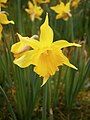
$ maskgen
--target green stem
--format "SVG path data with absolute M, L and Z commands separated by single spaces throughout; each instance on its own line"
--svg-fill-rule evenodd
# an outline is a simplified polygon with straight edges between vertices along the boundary
M 36 20 L 32 21 L 32 35 L 35 35 L 36 29 L 36 21 L 34 21 Z
M 18 25 L 18 29 L 20 34 L 23 34 L 23 28 L 22 21 L 22 17 L 21 13 L 22 15 L 21 10 L 21 0 L 17 0 L 17 11 L 18 9 L 17 13 Z
M 71 30 L 71 41 L 74 41 L 74 33 L 73 28 L 74 30 L 73 25 L 73 17 L 70 18 Z
M 47 82 L 43 87 L 43 102 L 42 115 L 42 120 L 47 120 L 47 116 L 46 118 L 47 112 L 46 113 L 47 105 Z
M 61 74 L 61 69 L 59 69 L 57 81 L 55 88 L 54 97 L 54 105 L 57 106 L 59 98 L 59 95 L 60 91 L 58 90 L 62 90 L 60 88 Z
M 15 74 L 14 78 L 16 89 L 16 99 L 18 112 L 19 118 L 23 119 L 22 109 L 21 98 L 21 91 L 20 78 L 19 74 L 20 74 L 19 70 L 17 66 L 15 66 Z
M 50 120 L 53 120 L 53 113 L 51 101 L 52 98 L 51 93 L 52 88 L 50 87 L 52 87 L 51 84 L 51 79 L 49 79 L 47 83 L 48 85 L 48 91 L 47 95 L 49 96 L 47 101 L 48 103 L 48 105 L 49 117 Z

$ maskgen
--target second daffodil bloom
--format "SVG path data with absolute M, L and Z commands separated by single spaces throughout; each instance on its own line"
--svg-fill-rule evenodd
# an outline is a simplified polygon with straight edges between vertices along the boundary
M 34 19 L 36 18 L 40 20 L 41 20 L 40 16 L 42 15 L 43 11 L 43 9 L 39 6 L 36 5 L 38 4 L 32 4 L 29 0 L 28 5 L 28 9 L 25 9 L 25 11 L 29 14 L 32 21 L 36 20 Z
M 64 20 L 68 20 L 68 18 L 72 16 L 70 12 L 70 3 L 69 1 L 66 5 L 62 2 L 59 2 L 61 3 L 57 5 L 50 8 L 53 10 L 57 13 L 56 18 L 56 19 L 60 19 L 63 18 Z
M 36 2 L 40 4 L 45 3 L 49 3 L 51 1 L 49 0 L 35 0 Z
M 3 5 L 8 1 L 6 0 L 0 0 L 0 8 L 5 6 Z
M 76 8 L 77 8 L 80 1 L 81 0 L 72 0 L 71 3 L 71 7 Z
M 2 10 L 0 13 L 0 39 L 2 35 L 3 26 L 1 25 L 6 24 L 10 24 L 8 23 L 14 24 L 14 22 L 13 21 L 9 21 L 7 18 L 7 16 Z
M 58 67 L 64 65 L 64 64 L 72 68 L 77 70 L 77 68 L 69 62 L 68 58 L 63 54 L 62 49 L 62 48 L 70 46 L 75 46 L 80 47 L 81 45 L 74 43 L 70 43 L 64 40 L 59 40 L 55 42 L 53 42 L 53 31 L 49 25 L 48 20 L 48 15 L 46 15 L 46 17 L 45 22 L 41 25 L 40 30 L 40 36 L 39 41 L 34 38 L 27 39 L 26 42 L 25 41 L 24 37 L 20 37 L 20 41 L 23 41 L 24 43 L 24 45 L 22 42 L 22 46 L 20 43 L 13 44 L 11 48 L 11 52 L 15 54 L 16 53 L 21 53 L 22 50 L 22 55 L 18 56 L 20 57 L 15 57 L 14 64 L 15 64 L 22 68 L 25 68 L 32 64 L 35 66 L 34 69 L 34 70 L 38 75 L 43 77 L 43 82 L 42 86 L 46 83 L 49 77 L 55 74 L 55 73 L 58 69 Z M 27 50 L 25 46 L 30 46 L 32 49 Z M 28 39 L 28 43 L 27 41 Z

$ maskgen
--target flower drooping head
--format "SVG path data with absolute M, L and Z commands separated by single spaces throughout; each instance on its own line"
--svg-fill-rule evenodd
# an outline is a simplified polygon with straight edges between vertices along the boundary
M 71 3 L 71 7 L 76 8 L 77 8 L 80 1 L 81 0 L 72 0 Z
M 0 0 L 0 10 L 1 8 L 1 7 L 5 7 L 4 4 L 7 3 L 7 0 Z
M 64 20 L 68 20 L 68 18 L 72 16 L 70 12 L 70 3 L 69 1 L 66 5 L 62 2 L 59 2 L 61 3 L 57 5 L 50 8 L 53 10 L 57 13 L 56 18 L 56 19 L 60 19 L 63 18 Z
M 10 24 L 8 23 L 14 24 L 14 22 L 13 21 L 9 21 L 7 18 L 7 16 L 2 10 L 0 13 L 0 38 L 1 40 L 3 27 L 2 25 L 5 24 Z
M 29 0 L 28 5 L 28 9 L 25 9 L 25 11 L 30 15 L 30 19 L 33 21 L 36 19 L 34 18 L 41 20 L 40 16 L 42 15 L 43 11 L 43 9 L 39 6 L 36 5 L 38 4 L 32 4 Z

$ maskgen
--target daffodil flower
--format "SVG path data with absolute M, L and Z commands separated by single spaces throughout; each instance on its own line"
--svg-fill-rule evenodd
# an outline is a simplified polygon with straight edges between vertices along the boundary
M 20 37 L 20 41 L 24 41 L 23 42 L 22 46 L 21 43 L 17 43 L 13 45 L 12 44 L 11 51 L 11 52 L 15 54 L 16 53 L 23 51 L 23 50 L 25 46 L 29 46 L 33 49 L 24 51 L 22 55 L 17 58 L 15 58 L 14 63 L 15 64 L 22 68 L 25 68 L 32 64 L 35 65 L 34 70 L 38 75 L 43 77 L 43 82 L 42 86 L 46 83 L 49 77 L 55 74 L 55 73 L 58 69 L 58 67 L 64 65 L 64 64 L 68 66 L 77 70 L 77 68 L 69 62 L 68 58 L 63 54 L 62 49 L 63 48 L 71 46 L 75 46 L 80 47 L 81 45 L 74 43 L 70 43 L 64 40 L 59 40 L 55 42 L 53 42 L 53 31 L 49 25 L 48 20 L 48 15 L 46 15 L 46 17 L 45 22 L 41 25 L 40 30 L 40 36 L 39 41 L 33 38 L 27 39 L 26 41 L 26 37 L 24 40 L 24 37 Z M 28 39 L 28 43 L 27 41 Z
M 1 7 L 5 7 L 4 4 L 8 1 L 6 0 L 0 0 L 0 10 L 1 8 Z
M 45 3 L 49 3 L 51 1 L 49 0 L 35 0 L 36 2 L 40 4 Z
M 61 3 L 57 5 L 50 8 L 53 10 L 57 13 L 56 18 L 56 19 L 60 19 L 63 18 L 64 20 L 68 20 L 68 18 L 72 16 L 70 12 L 70 3 L 69 1 L 66 5 L 62 2 L 59 2 Z
M 32 4 L 29 0 L 28 5 L 28 9 L 25 9 L 25 11 L 30 15 L 30 19 L 33 21 L 34 21 L 36 17 L 38 19 L 41 20 L 40 16 L 42 15 L 43 11 L 43 9 L 39 6 L 36 5 L 38 4 Z
M 77 8 L 80 1 L 81 0 L 72 0 L 71 3 L 71 7 L 76 8 Z
M 10 24 L 8 23 L 14 24 L 14 22 L 13 21 L 9 21 L 7 18 L 7 16 L 2 10 L 0 13 L 0 38 L 1 40 L 3 27 L 2 25 L 5 24 Z

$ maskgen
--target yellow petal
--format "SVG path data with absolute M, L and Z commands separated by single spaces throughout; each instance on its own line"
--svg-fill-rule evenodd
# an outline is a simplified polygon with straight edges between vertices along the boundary
M 60 13 L 60 5 L 56 5 L 58 6 L 49 7 L 57 13 Z
M 63 18 L 66 22 L 68 19 L 68 18 L 72 16 L 72 14 L 68 12 L 69 13 L 64 13 L 60 14 L 62 13 L 56 15 L 56 19 L 58 19 Z
M 70 3 L 69 1 L 66 5 L 65 10 L 66 12 L 70 12 Z
M 30 10 L 26 8 L 25 11 L 29 14 L 30 14 Z
M 43 82 L 41 86 L 41 87 L 45 85 L 45 84 L 49 78 L 48 76 L 43 78 Z
M 27 43 L 23 42 L 20 42 L 13 44 L 11 48 L 11 52 L 17 54 L 18 54 L 25 51 L 30 49 L 30 45 L 26 42 Z
M 0 3 L 6 3 L 8 1 L 6 0 L 0 0 Z
M 58 53 L 56 50 L 57 49 L 53 50 L 48 50 L 41 54 L 39 58 L 38 62 L 34 70 L 36 73 L 43 77 L 49 76 L 47 77 L 54 75 L 58 68 L 58 66 L 62 64 L 62 60 L 60 58 L 60 54 L 59 56 L 60 52 L 58 49 Z
M 72 68 L 77 70 L 77 69 L 74 65 L 70 63 L 68 59 L 62 52 L 63 51 L 60 51 L 61 57 L 62 61 L 63 59 L 63 64 L 64 64 Z
M 25 41 L 31 39 L 29 37 L 25 37 L 21 36 L 18 32 L 17 34 L 18 36 L 20 41 Z
M 37 62 L 39 57 L 39 53 L 38 52 L 34 50 L 30 50 L 30 51 L 23 52 L 25 53 L 20 57 L 19 58 L 14 60 L 14 64 L 15 64 L 22 68 L 28 67 L 30 64 L 37 65 Z
M 62 2 L 60 2 L 61 7 L 64 7 L 66 5 Z
M 39 41 L 34 39 L 30 39 L 29 43 L 31 48 L 36 49 L 38 49 L 40 46 L 40 42 Z
M 43 77 L 45 76 L 49 76 L 47 75 L 51 76 L 50 75 L 51 70 L 48 68 L 51 68 L 51 64 L 50 67 L 48 63 L 49 63 L 51 62 L 47 59 L 49 58 L 48 53 L 42 53 L 39 58 L 38 62 L 35 68 L 34 67 L 34 71 L 39 75 Z
M 12 53 L 17 54 L 18 54 L 27 50 L 30 49 L 30 45 L 29 40 L 31 38 L 27 37 L 23 37 L 19 34 L 17 34 L 20 40 L 20 42 L 18 42 L 12 45 L 11 50 Z
M 72 0 L 71 3 L 71 7 L 77 8 L 79 4 L 80 0 Z
M 28 1 L 28 5 L 29 9 L 33 9 L 34 6 L 31 1 Z
M 48 22 L 48 15 L 47 13 L 45 21 L 40 28 L 40 42 L 42 46 L 50 46 L 53 41 L 53 31 L 49 25 Z
M 56 16 L 56 20 L 57 19 L 63 18 L 63 14 L 59 13 L 61 14 L 57 14 Z
M 65 7 L 64 3 L 62 1 L 61 3 L 55 6 L 54 6 L 50 8 L 56 12 L 56 13 L 61 14 L 62 14 L 62 11 L 64 11 Z
M 34 7 L 35 11 L 35 17 L 38 18 L 42 15 L 43 11 L 44 10 L 40 7 L 36 6 Z
M 13 21 L 9 21 L 7 18 L 6 14 L 2 13 L 0 13 L 0 24 L 10 24 L 8 23 L 14 24 L 14 22 Z
M 47 76 L 48 72 L 48 68 L 47 64 L 49 64 L 45 61 L 45 57 L 42 56 L 42 54 L 39 58 L 38 62 L 37 60 L 37 64 L 34 69 L 34 70 L 39 76 L 43 76 L 41 77 Z
M 66 5 L 62 2 L 58 5 L 50 8 L 53 10 L 57 13 L 56 19 L 64 18 L 62 19 L 67 20 L 68 20 L 69 17 L 71 17 L 70 8 L 70 3 L 69 1 Z
M 33 36 L 31 38 L 27 37 L 23 37 L 19 34 L 17 33 L 18 36 L 20 40 L 21 41 L 25 44 L 30 46 L 30 47 L 34 49 L 38 49 L 40 45 L 40 43 L 37 39 L 36 41 Z
M 61 49 L 65 47 L 73 46 L 80 47 L 81 47 L 81 45 L 74 43 L 70 43 L 64 40 L 60 40 L 56 41 L 52 43 L 52 47 L 59 47 Z

